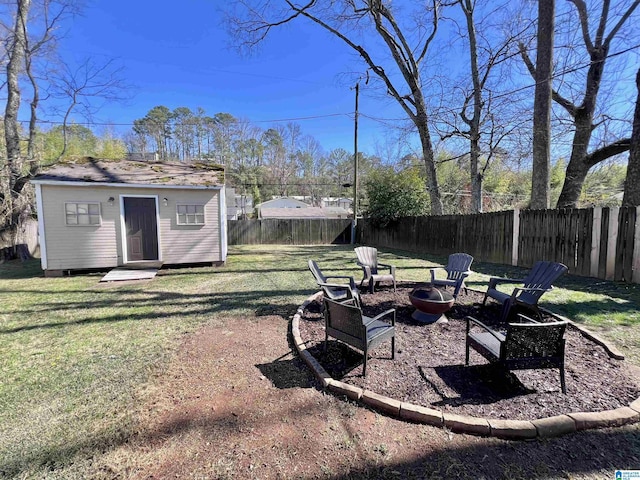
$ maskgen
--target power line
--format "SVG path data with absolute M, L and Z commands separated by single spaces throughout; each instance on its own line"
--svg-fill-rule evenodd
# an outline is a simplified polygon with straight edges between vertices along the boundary
M 534 87 L 539 83 L 535 82 L 530 84 L 519 87 L 513 90 L 492 96 L 492 100 L 505 97 Z M 592 62 L 589 63 L 570 68 L 553 74 L 551 78 L 553 79 L 561 77 L 566 74 L 575 72 L 591 66 Z M 361 114 L 373 121 L 378 121 L 381 123 L 393 121 L 403 121 L 408 119 L 406 117 L 398 118 L 383 118 L 371 116 L 365 114 Z M 604 60 L 624 54 L 635 49 L 640 48 L 640 44 L 636 44 L 636 45 L 614 53 L 607 55 Z M 456 107 L 451 107 L 450 110 L 460 110 L 463 106 L 458 106 Z
M 313 120 L 317 119 L 343 116 L 353 119 L 354 112 L 347 113 L 333 113 L 329 114 L 277 119 L 259 120 L 251 120 L 251 123 L 275 123 L 297 121 Z M 390 122 L 407 121 L 407 117 L 397 118 L 388 118 L 378 117 L 360 112 L 360 115 L 373 121 L 396 128 L 398 128 L 387 123 Z M 73 122 L 72 125 L 97 126 L 134 126 L 133 122 L 122 123 L 108 122 L 87 122 Z M 512 95 L 534 87 L 538 84 L 535 82 L 530 84 L 522 86 L 510 91 L 495 95 L 492 99 L 497 99 Z M 590 67 L 592 62 L 567 69 L 552 75 L 552 79 Z M 623 50 L 609 54 L 603 60 L 624 54 L 635 49 L 640 48 L 640 43 Z M 50 120 L 36 120 L 40 124 L 61 125 L 65 122 Z M 173 123 L 174 126 L 190 126 L 195 127 L 198 123 Z M 457 107 L 451 107 L 451 110 L 458 110 L 463 107 L 459 106 Z M 20 123 L 29 123 L 29 120 L 19 120 Z
M 273 123 L 293 121 L 300 121 L 342 116 L 350 117 L 352 113 L 334 113 L 330 114 L 300 117 L 295 117 L 279 119 L 263 120 L 251 120 L 252 123 Z M 102 122 L 75 122 L 67 122 L 67 126 L 76 125 L 114 126 L 133 126 L 135 123 L 124 123 Z M 56 125 L 61 125 L 65 122 L 50 120 L 37 120 L 37 123 Z M 177 127 L 188 126 L 196 127 L 199 124 L 195 123 L 172 123 L 172 125 Z M 28 123 L 30 120 L 20 120 L 21 123 Z

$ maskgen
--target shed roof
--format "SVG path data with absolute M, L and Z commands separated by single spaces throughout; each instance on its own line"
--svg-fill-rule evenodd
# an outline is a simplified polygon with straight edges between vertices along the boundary
M 36 183 L 45 182 L 69 182 L 121 184 L 138 185 L 159 185 L 201 187 L 214 187 L 224 185 L 224 168 L 218 164 L 198 163 L 178 163 L 96 159 L 91 156 L 73 161 L 68 161 L 45 168 L 32 180 Z

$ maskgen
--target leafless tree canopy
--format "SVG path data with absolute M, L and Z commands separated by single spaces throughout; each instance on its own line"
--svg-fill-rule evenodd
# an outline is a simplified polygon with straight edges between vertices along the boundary
M 294 21 L 306 21 L 309 25 L 321 28 L 357 53 L 365 65 L 365 69 L 381 81 L 388 94 L 397 102 L 414 124 L 420 138 L 427 177 L 427 185 L 434 214 L 442 214 L 442 207 L 430 134 L 428 107 L 424 92 L 423 76 L 428 52 L 437 33 L 442 5 L 436 0 L 429 6 L 420 5 L 420 9 L 410 13 L 406 4 L 398 6 L 386 0 L 347 0 L 327 2 L 310 1 L 305 3 L 297 3 L 290 0 L 257 1 L 241 0 L 228 13 L 228 23 L 239 45 L 250 48 L 264 40 L 273 29 Z

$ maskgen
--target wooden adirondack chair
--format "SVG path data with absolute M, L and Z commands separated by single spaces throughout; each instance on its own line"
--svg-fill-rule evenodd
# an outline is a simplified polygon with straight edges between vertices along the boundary
M 431 284 L 435 286 L 450 286 L 454 287 L 453 297 L 456 298 L 461 288 L 464 286 L 466 291 L 466 287 L 464 282 L 471 272 L 470 269 L 472 263 L 474 259 L 471 255 L 464 253 L 453 253 L 448 258 L 448 262 L 446 267 L 438 267 L 430 269 L 431 277 Z M 436 278 L 436 271 L 443 269 L 445 270 L 448 278 L 444 279 L 440 279 Z
M 491 297 L 502 304 L 502 310 L 501 321 L 506 321 L 513 307 L 518 306 L 522 306 L 535 312 L 540 320 L 542 316 L 538 306 L 539 299 L 545 292 L 549 291 L 553 288 L 552 284 L 561 276 L 568 271 L 568 267 L 560 263 L 545 261 L 538 261 L 534 265 L 527 277 L 523 279 L 515 279 L 492 277 L 489 282 L 488 288 L 483 300 L 485 306 L 487 298 Z M 511 294 L 505 293 L 497 290 L 498 283 L 521 283 L 524 285 L 514 288 Z
M 370 351 L 387 339 L 391 340 L 392 359 L 395 359 L 395 325 L 396 313 L 395 309 L 388 310 L 372 318 L 363 315 L 361 309 L 356 305 L 351 305 L 347 302 L 337 302 L 325 297 L 325 351 L 329 336 L 334 338 L 364 352 L 363 371 L 363 376 L 366 376 L 367 361 Z M 392 314 L 390 324 L 381 318 Z
M 394 292 L 396 289 L 395 266 L 381 263 L 378 262 L 377 252 L 377 248 L 364 246 L 354 248 L 357 258 L 357 263 L 363 270 L 363 278 L 360 284 L 361 288 L 368 284 L 370 293 L 374 293 L 374 286 L 379 283 L 389 281 L 393 283 Z M 380 268 L 388 269 L 390 273 L 381 273 Z
M 328 276 L 323 274 L 317 263 L 313 260 L 308 260 L 308 266 L 318 285 L 323 291 L 325 298 L 329 298 L 333 300 L 340 301 L 355 299 L 358 305 L 360 305 L 360 300 L 359 293 L 356 287 L 355 281 L 352 276 L 334 275 Z M 335 283 L 328 280 L 330 279 L 334 280 L 338 279 L 347 281 L 345 282 Z

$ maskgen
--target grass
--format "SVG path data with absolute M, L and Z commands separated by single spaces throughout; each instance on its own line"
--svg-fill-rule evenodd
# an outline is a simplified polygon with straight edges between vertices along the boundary
M 226 266 L 163 270 L 151 283 L 103 285 L 98 284 L 102 274 L 86 274 L 60 278 L 43 278 L 38 261 L 0 264 L 0 376 L 0 476 L 28 478 L 81 478 L 92 458 L 125 441 L 132 433 L 137 394 L 161 369 L 183 337 L 206 323 L 219 322 L 231 316 L 243 321 L 275 314 L 290 319 L 300 302 L 317 290 L 306 265 L 307 258 L 315 258 L 325 271 L 360 276 L 351 246 L 269 247 L 233 247 Z M 545 306 L 579 322 L 610 340 L 635 364 L 639 364 L 640 329 L 639 324 L 640 286 L 566 276 L 556 283 L 558 288 L 543 297 Z M 444 257 L 417 255 L 399 251 L 384 251 L 381 257 L 397 266 L 399 278 L 405 280 L 426 280 L 428 273 L 424 268 L 447 262 Z M 491 275 L 523 277 L 523 269 L 476 262 L 468 286 L 483 290 Z M 383 456 L 388 446 L 381 444 L 377 448 Z M 344 449 L 351 448 L 346 439 Z

